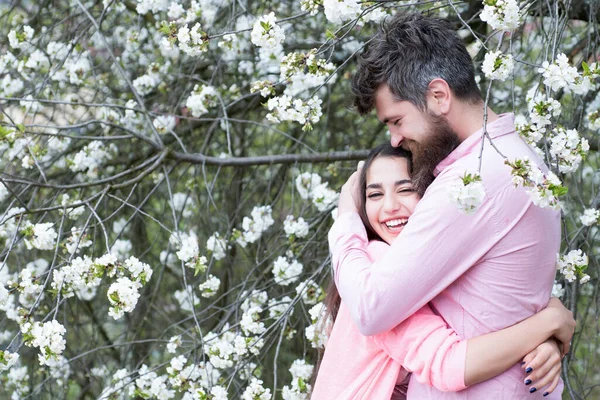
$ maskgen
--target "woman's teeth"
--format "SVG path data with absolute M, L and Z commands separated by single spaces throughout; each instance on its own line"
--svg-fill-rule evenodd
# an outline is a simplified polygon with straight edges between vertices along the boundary
M 385 225 L 389 228 L 391 228 L 406 224 L 408 220 L 407 218 L 402 218 L 400 219 L 390 220 L 385 222 Z

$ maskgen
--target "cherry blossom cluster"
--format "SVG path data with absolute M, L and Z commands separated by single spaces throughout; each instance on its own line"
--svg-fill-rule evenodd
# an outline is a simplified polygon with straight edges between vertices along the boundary
M 19 359 L 19 354 L 17 353 L 13 353 L 7 350 L 0 350 L 0 372 L 6 371 L 15 365 Z
M 570 65 L 568 58 L 565 54 L 559 53 L 553 63 L 544 60 L 542 66 L 538 70 L 544 78 L 543 83 L 549 87 L 553 92 L 564 88 L 578 94 L 585 94 L 596 87 L 594 80 L 599 76 L 600 71 L 595 63 L 591 68 L 584 63 L 584 73 L 580 75 L 576 68 Z
M 294 96 L 310 88 L 319 86 L 323 84 L 327 78 L 332 79 L 331 75 L 335 70 L 335 65 L 322 59 L 317 59 L 317 49 L 313 49 L 305 53 L 299 52 L 293 52 L 286 55 L 281 59 L 280 70 L 280 80 L 287 83 L 285 94 Z
M 54 223 L 43 223 L 33 224 L 28 221 L 24 221 L 20 230 L 24 237 L 24 242 L 27 248 L 27 249 L 52 250 L 54 249 L 57 236 L 55 229 L 53 227 Z
M 461 211 L 470 214 L 475 212 L 483 202 L 485 195 L 485 189 L 481 180 L 481 176 L 475 173 L 465 173 L 463 177 L 458 177 L 454 183 L 449 188 L 449 195 L 452 202 L 456 204 Z
M 338 193 L 332 190 L 328 187 L 328 182 L 322 182 L 320 175 L 313 173 L 306 172 L 296 176 L 295 184 L 297 191 L 301 198 L 306 199 L 310 199 L 319 211 L 325 211 L 338 199 Z
M 270 112 L 266 116 L 267 120 L 275 123 L 279 123 L 285 121 L 294 121 L 303 125 L 303 130 L 308 131 L 312 130 L 312 124 L 317 123 L 322 115 L 321 105 L 323 101 L 315 96 L 306 101 L 299 99 L 294 99 L 287 95 L 284 95 L 271 98 L 267 102 L 267 107 Z
M 511 167 L 512 182 L 516 187 L 521 186 L 525 188 L 533 203 L 538 206 L 544 208 L 560 209 L 561 205 L 558 197 L 567 193 L 567 189 L 562 184 L 559 178 L 550 170 L 544 175 L 537 165 L 526 157 L 522 159 L 516 159 L 513 161 L 505 160 L 505 164 Z
M 580 136 L 576 129 L 567 129 L 558 127 L 552 130 L 552 136 L 549 138 L 550 142 L 550 149 L 549 151 L 552 161 L 558 165 L 559 172 L 564 173 L 568 173 L 576 171 L 589 150 L 589 144 L 586 138 Z
M 528 103 L 531 123 L 528 123 L 524 116 L 519 116 L 515 121 L 516 129 L 524 140 L 533 146 L 535 151 L 537 145 L 543 139 L 547 132 L 547 127 L 552 124 L 552 118 L 558 117 L 561 113 L 562 108 L 559 102 L 550 97 L 546 98 L 542 96 L 538 95 L 529 99 Z
M 107 146 L 101 141 L 95 141 L 91 142 L 80 151 L 76 153 L 72 160 L 67 161 L 70 165 L 71 172 L 85 172 L 87 176 L 92 179 L 96 179 L 98 177 L 99 171 L 105 162 L 111 160 L 118 150 L 115 144 L 111 143 Z
M 309 225 L 301 216 L 297 219 L 292 215 L 288 215 L 284 221 L 284 229 L 285 233 L 288 238 L 293 241 L 297 238 L 303 238 L 307 236 L 309 232 Z
M 507 79 L 512 74 L 514 67 L 514 61 L 512 55 L 506 55 L 499 51 L 491 51 L 486 54 L 482 66 L 482 71 L 488 79 L 503 81 Z
M 518 2 L 515 0 L 483 0 L 484 7 L 480 15 L 481 20 L 488 23 L 492 29 L 497 29 L 505 31 L 510 31 L 518 28 L 521 23 L 522 14 L 521 13 Z
M 360 15 L 362 11 L 360 3 L 356 0 L 323 0 L 324 12 L 328 21 L 334 24 L 340 24 L 347 21 L 355 19 Z
M 251 35 L 251 40 L 254 45 L 268 49 L 274 49 L 283 43 L 285 39 L 285 35 L 282 28 L 277 25 L 275 14 L 273 12 L 262 16 L 254 23 Z
M 596 209 L 585 209 L 583 213 L 580 217 L 580 222 L 585 226 L 591 226 L 596 224 L 600 224 L 600 210 Z
M 233 237 L 240 246 L 245 247 L 249 243 L 254 243 L 259 240 L 263 233 L 269 229 L 274 223 L 272 216 L 272 208 L 268 205 L 263 206 L 255 206 L 252 211 L 250 217 L 245 216 L 242 221 L 242 232 L 235 229 L 233 231 Z
M 314 369 L 313 365 L 307 363 L 306 360 L 300 359 L 296 359 L 292 364 L 289 370 L 292 376 L 291 386 L 285 385 L 282 390 L 282 396 L 284 400 L 293 400 L 308 399 L 312 388 L 309 383 L 311 379 Z
M 218 95 L 215 88 L 211 86 L 207 85 L 195 85 L 193 90 L 189 96 L 186 101 L 186 105 L 193 117 L 199 117 L 204 114 L 208 112 L 208 107 L 214 107 L 218 102 Z
M 556 281 L 554 281 L 554 282 L 551 294 L 552 297 L 556 297 L 561 298 L 564 294 L 565 291 L 562 284 Z
M 326 306 L 321 302 L 313 306 L 309 311 L 312 324 L 305 328 L 305 336 L 310 341 L 312 348 L 324 348 L 327 342 L 331 328 L 331 320 L 326 321 L 324 320 L 326 313 Z
M 280 256 L 274 261 L 273 272 L 275 282 L 279 285 L 286 286 L 291 283 L 296 282 L 303 271 L 303 266 L 298 260 L 294 259 L 289 259 L 284 256 Z
M 564 276 L 568 282 L 574 282 L 578 277 L 580 283 L 584 284 L 590 280 L 590 276 L 584 273 L 588 266 L 588 257 L 582 250 L 579 249 L 570 251 L 564 255 L 557 254 L 557 268 Z
M 55 320 L 42 323 L 38 321 L 30 322 L 25 322 L 19 327 L 23 336 L 24 344 L 31 347 L 37 347 L 41 353 L 38 356 L 40 365 L 48 365 L 50 358 L 57 358 L 65 350 L 66 344 L 64 337 L 66 330 L 62 324 Z

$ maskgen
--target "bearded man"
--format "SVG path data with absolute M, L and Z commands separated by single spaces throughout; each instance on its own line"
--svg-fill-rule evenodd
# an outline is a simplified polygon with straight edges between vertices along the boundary
M 353 174 L 341 191 L 337 219 L 329 234 L 335 281 L 343 300 L 363 335 L 373 335 L 390 330 L 428 302 L 461 337 L 468 339 L 510 326 L 541 310 L 549 301 L 556 269 L 556 257 L 560 242 L 560 212 L 535 206 L 524 189 L 513 185 L 510 168 L 503 161 L 526 158 L 544 174 L 549 171 L 539 157 L 515 132 L 513 114 L 498 115 L 486 107 L 475 81 L 472 61 L 462 41 L 447 21 L 415 14 L 396 16 L 384 25 L 361 57 L 353 83 L 356 107 L 362 115 L 375 108 L 379 120 L 388 126 L 392 144 L 412 151 L 414 167 L 412 177 L 415 188 L 423 197 L 389 251 L 381 260 L 373 265 L 366 252 L 368 240 L 357 210 L 357 173 Z M 408 399 L 530 399 L 545 396 L 543 388 L 532 388 L 524 382 L 525 374 L 518 364 L 503 374 L 457 393 L 442 392 L 413 380 L 409 384 Z M 449 196 L 449 188 L 461 180 L 465 173 L 480 174 L 485 195 L 478 209 L 470 215 L 462 212 Z M 548 398 L 561 399 L 562 384 Z

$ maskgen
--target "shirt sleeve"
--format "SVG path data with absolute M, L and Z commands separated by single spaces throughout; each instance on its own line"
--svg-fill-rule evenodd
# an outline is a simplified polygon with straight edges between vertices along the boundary
M 329 233 L 329 242 L 336 285 L 344 302 L 362 334 L 371 335 L 388 331 L 425 305 L 480 260 L 499 238 L 493 201 L 486 195 L 482 204 L 474 214 L 467 214 L 461 211 L 450 199 L 446 189 L 457 177 L 449 174 L 438 176 L 414 211 L 403 231 L 390 246 L 390 250 L 374 264 L 366 252 L 368 241 L 362 221 L 357 213 L 349 212 L 339 215 Z
M 386 333 L 374 336 L 375 342 L 393 359 L 400 364 L 408 371 L 412 372 L 414 377 L 421 383 L 429 385 L 443 391 L 459 391 L 465 389 L 464 378 L 467 344 L 467 340 L 461 340 L 455 332 L 447 326 L 443 318 L 433 313 L 430 307 L 426 305 L 398 326 Z

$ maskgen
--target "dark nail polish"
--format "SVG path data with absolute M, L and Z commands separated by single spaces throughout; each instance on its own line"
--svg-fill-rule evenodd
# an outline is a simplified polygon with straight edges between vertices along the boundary
M 520 365 L 523 365 L 527 363 L 524 361 L 523 362 L 522 361 Z
M 528 367 L 525 371 L 527 373 L 529 373 L 533 371 L 533 368 L 532 367 Z
M 549 395 L 550 393 L 549 392 L 545 392 L 543 395 L 543 397 L 545 397 Z
M 525 385 L 529 385 L 533 382 L 532 381 L 531 379 L 527 379 L 525 382 Z
M 533 387 L 531 388 L 530 388 L 529 392 L 532 393 L 536 392 L 538 390 L 534 387 Z

